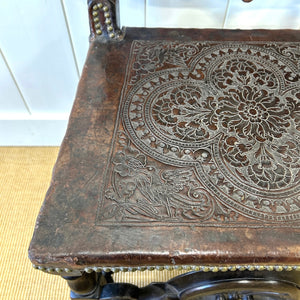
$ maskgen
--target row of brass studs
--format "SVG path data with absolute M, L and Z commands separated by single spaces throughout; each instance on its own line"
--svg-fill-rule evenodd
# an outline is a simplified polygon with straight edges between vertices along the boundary
M 114 38 L 115 36 L 114 29 L 112 25 L 112 21 L 111 16 L 109 11 L 109 7 L 102 4 L 103 3 L 98 3 L 93 6 L 93 12 L 92 12 L 96 35 L 101 36 L 103 32 L 102 31 L 98 10 L 103 10 L 105 19 L 105 24 L 107 25 L 107 29 L 110 38 Z
M 250 271 L 275 271 L 279 272 L 286 271 L 300 271 L 300 266 L 286 265 L 287 266 L 277 265 L 272 266 L 252 265 L 247 265 L 225 266 L 203 266 L 180 265 L 176 266 L 160 266 L 122 267 L 88 267 L 83 270 L 87 273 L 98 272 L 114 272 L 112 273 L 122 272 L 149 271 L 157 270 L 160 271 L 167 270 L 171 271 L 175 270 L 182 271 L 191 271 L 214 272 L 219 272 L 238 271 L 236 270 L 243 271 L 247 270 Z M 72 270 L 68 268 L 46 268 L 41 266 L 37 266 L 33 265 L 34 268 L 50 273 L 72 273 Z

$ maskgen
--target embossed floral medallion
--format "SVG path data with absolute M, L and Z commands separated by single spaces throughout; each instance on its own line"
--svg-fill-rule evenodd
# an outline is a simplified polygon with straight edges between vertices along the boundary
M 299 43 L 221 42 L 194 42 L 188 43 L 135 41 L 132 46 L 126 78 L 124 85 L 110 164 L 107 168 L 107 179 L 99 206 L 98 219 L 103 224 L 111 224 L 117 220 L 124 223 L 149 225 L 154 224 L 192 224 L 198 226 L 269 226 L 298 226 L 300 217 L 300 85 L 299 81 L 300 59 Z

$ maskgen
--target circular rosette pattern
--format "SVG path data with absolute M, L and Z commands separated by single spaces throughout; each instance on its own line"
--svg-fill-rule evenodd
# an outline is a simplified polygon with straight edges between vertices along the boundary
M 224 135 L 224 138 L 220 148 L 225 164 L 229 165 L 234 168 L 235 174 L 238 174 L 241 179 L 245 179 L 259 188 L 266 188 L 269 190 L 274 190 L 293 185 L 298 181 L 299 159 L 299 147 L 296 141 L 292 137 L 292 133 L 295 129 L 296 120 L 291 116 L 298 116 L 299 105 L 295 104 L 295 99 L 287 95 L 282 95 L 265 90 L 258 90 L 255 88 L 245 87 L 240 90 L 232 90 L 224 94 L 223 100 L 218 106 L 217 112 Z
M 282 212 L 287 213 L 287 218 L 300 212 L 299 194 L 300 188 L 300 91 L 294 80 L 289 80 L 297 70 L 287 59 L 278 53 L 259 46 L 226 44 L 205 49 L 197 55 L 188 68 L 181 68 L 161 70 L 142 79 L 130 90 L 123 106 L 123 124 L 136 146 L 151 157 L 165 164 L 180 167 L 193 166 L 197 172 L 198 180 L 222 203 L 248 216 L 265 219 L 280 220 Z M 198 206 L 188 211 L 192 214 L 199 215 L 209 199 L 203 196 Z M 198 71 L 203 75 L 198 78 L 194 76 Z M 142 165 L 143 161 L 139 160 L 138 165 Z
M 287 132 L 287 128 L 290 127 L 290 112 L 287 105 L 279 95 L 271 93 L 266 90 L 246 86 L 239 90 L 233 89 L 226 93 L 224 93 L 222 100 L 218 106 L 217 113 L 221 123 L 227 135 L 235 134 L 240 138 L 254 139 L 259 142 L 271 141 L 275 138 L 280 138 L 283 134 Z

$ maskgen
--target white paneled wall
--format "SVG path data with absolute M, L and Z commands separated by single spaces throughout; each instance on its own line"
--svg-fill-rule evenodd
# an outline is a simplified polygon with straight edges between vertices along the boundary
M 87 13 L 86 0 L 28 0 L 24 1 L 12 0 L 0 0 L 0 133 L 0 145 L 59 145 L 63 137 L 76 90 L 77 83 L 83 66 L 88 48 L 88 40 L 89 30 Z M 300 28 L 300 0 L 254 0 L 250 3 L 245 3 L 239 0 L 120 0 L 120 21 L 122 26 L 151 27 L 237 28 Z
M 10 69 L 1 51 L 0 60 L 0 108 L 1 114 L 9 115 L 16 114 L 28 114 L 29 110 L 19 90 L 13 74 Z
M 238 28 L 242 29 L 253 28 L 286 29 L 288 28 L 295 29 L 300 29 L 300 0 L 255 0 L 247 4 L 238 0 L 230 1 L 226 22 L 225 21 L 224 28 Z
M 146 19 L 146 26 L 151 27 L 155 27 L 159 26 L 164 27 L 181 27 L 188 28 L 186 27 L 199 28 L 203 27 L 216 28 L 222 28 L 223 26 L 227 5 L 227 0 L 189 0 L 185 1 L 179 0 L 147 0 Z

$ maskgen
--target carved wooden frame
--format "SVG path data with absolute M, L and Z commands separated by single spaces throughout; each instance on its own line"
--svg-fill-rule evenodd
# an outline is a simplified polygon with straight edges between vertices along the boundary
M 215 300 L 296 300 L 300 298 L 299 272 L 288 272 L 248 271 L 238 271 L 236 272 L 217 273 L 211 272 L 206 273 L 200 272 L 193 272 L 184 274 L 176 277 L 165 283 L 152 283 L 146 287 L 140 288 L 134 285 L 125 283 L 113 283 L 111 273 L 85 273 L 80 277 L 65 277 L 71 289 L 71 299 L 102 299 L 111 300 L 116 299 L 129 300 L 139 300 L 164 299 L 175 300 L 184 299 Z

